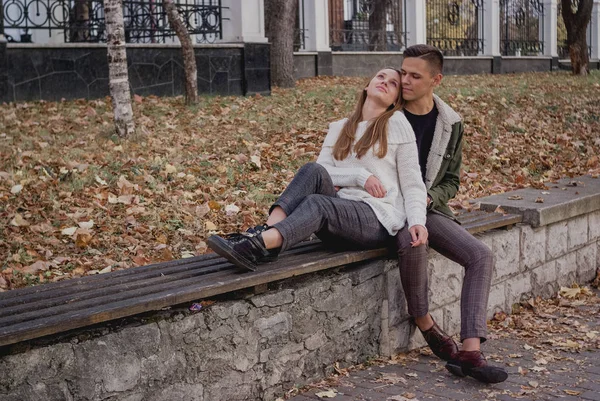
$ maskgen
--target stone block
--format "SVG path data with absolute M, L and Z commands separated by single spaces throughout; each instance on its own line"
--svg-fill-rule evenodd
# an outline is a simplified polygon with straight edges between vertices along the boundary
M 491 286 L 488 302 L 487 315 L 487 319 L 491 319 L 496 312 L 505 311 L 509 310 L 507 308 L 505 283 L 501 282 Z
M 561 286 L 569 286 L 576 282 L 577 264 L 577 256 L 575 252 L 572 252 L 556 260 L 557 276 L 557 283 Z
M 447 305 L 443 308 L 443 328 L 446 333 L 450 335 L 455 335 L 460 333 L 461 325 L 461 314 L 460 301 L 456 301 L 451 304 Z
M 397 353 L 404 352 L 408 350 L 408 343 L 410 335 L 411 329 L 412 324 L 407 320 L 402 322 L 394 325 L 389 326 L 389 330 L 388 334 L 389 338 L 389 348 L 392 355 Z
M 260 308 L 265 306 L 270 307 L 275 307 L 293 303 L 294 301 L 294 293 L 293 289 L 283 289 L 285 290 L 274 291 L 252 297 L 250 301 L 253 305 Z
M 254 326 L 258 331 L 261 337 L 269 339 L 275 337 L 287 335 L 291 331 L 292 325 L 292 316 L 287 312 L 279 312 L 269 317 L 257 319 L 254 323 Z
M 571 250 L 575 248 L 579 247 L 587 243 L 588 239 L 588 219 L 585 215 L 570 219 L 567 223 L 568 227 L 568 249 Z
M 568 225 L 566 221 L 563 221 L 547 226 L 547 260 L 555 259 L 566 254 L 568 246 Z
M 507 307 L 511 307 L 514 303 L 518 303 L 522 300 L 529 298 L 532 294 L 532 288 L 530 274 L 526 273 L 514 277 L 509 279 L 505 283 L 505 290 L 507 305 Z
M 556 294 L 559 288 L 557 281 L 558 276 L 557 272 L 556 261 L 551 261 L 534 269 L 531 273 L 533 290 L 533 294 L 537 296 L 541 296 L 545 298 L 549 298 Z
M 350 277 L 352 281 L 352 285 L 358 285 L 374 277 L 381 275 L 384 271 L 384 261 L 374 261 L 376 262 L 371 262 L 365 265 L 362 265 L 349 269 Z
M 588 215 L 589 238 L 590 241 L 592 241 L 600 239 L 600 210 L 599 210 Z
M 538 266 L 545 262 L 546 258 L 546 232 L 545 227 L 538 228 L 534 228 L 524 225 L 520 225 L 521 233 L 520 253 L 522 256 L 523 269 L 529 269 Z
M 438 254 L 434 254 L 429 259 L 429 294 L 430 309 L 434 309 L 452 302 L 460 298 L 463 280 L 463 267 Z
M 156 389 L 155 391 L 149 392 L 144 400 L 149 401 L 170 401 L 174 400 L 189 401 L 204 401 L 204 389 L 202 384 L 192 384 L 180 383 Z
M 492 240 L 492 250 L 494 257 L 494 271 L 493 282 L 496 282 L 506 277 L 510 276 L 519 272 L 520 252 L 520 238 L 518 230 L 501 230 L 490 233 L 487 237 Z
M 596 276 L 597 250 L 597 245 L 594 243 L 584 247 L 576 251 L 577 269 L 577 277 L 578 283 L 587 283 L 593 280 Z
M 325 344 L 326 344 L 328 340 L 327 337 L 322 330 L 320 330 L 304 341 L 304 345 L 307 350 L 312 351 L 317 349 L 321 347 Z

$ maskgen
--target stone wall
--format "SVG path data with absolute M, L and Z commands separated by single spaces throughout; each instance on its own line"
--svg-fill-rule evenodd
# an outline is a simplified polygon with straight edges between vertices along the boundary
M 331 373 L 336 362 L 342 367 L 361 362 L 378 355 L 387 356 L 424 345 L 422 338 L 410 325 L 396 261 L 382 260 L 356 264 L 272 283 L 264 293 L 238 292 L 219 297 L 214 304 L 197 313 L 190 313 L 184 305 L 69 333 L 0 348 L 0 398 L 4 401 L 40 400 L 131 401 L 155 401 L 272 400 L 294 387 L 322 378 Z M 600 185 L 591 178 L 574 188 L 557 187 L 553 190 L 562 201 L 553 203 L 546 194 L 546 204 L 534 203 L 541 190 L 522 190 L 521 212 L 536 223 L 519 225 L 509 230 L 493 230 L 477 236 L 493 251 L 495 266 L 487 317 L 501 310 L 510 312 L 512 305 L 531 296 L 551 296 L 563 285 L 590 282 L 600 266 Z M 460 298 L 463 268 L 432 251 L 429 260 L 430 305 L 433 316 L 450 334 L 458 334 L 460 325 Z M 482 207 L 511 207 L 502 204 L 509 194 L 483 200 Z M 538 208 L 539 216 L 534 218 L 530 208 Z M 562 217 L 553 219 L 552 210 Z
M 557 61 L 549 57 L 492 57 L 481 56 L 477 57 L 445 57 L 444 68 L 444 75 L 457 75 L 491 73 L 505 73 L 553 71 L 558 69 Z M 334 76 L 369 76 L 373 74 L 379 69 L 385 66 L 400 67 L 403 57 L 401 52 L 332 52 L 332 71 Z M 299 52 L 294 54 L 295 72 L 295 79 L 310 77 L 318 74 L 315 66 L 317 62 L 317 53 L 305 53 Z M 595 69 L 600 63 L 590 62 L 591 69 Z
M 6 52 L 7 63 L 0 60 L 0 81 L 4 82 L 7 89 L 0 92 L 0 102 L 42 100 L 57 101 L 63 99 L 85 98 L 90 99 L 109 96 L 106 45 L 98 44 L 76 44 L 56 46 L 48 45 L 12 44 L 0 48 Z M 247 44 L 233 45 L 195 45 L 197 69 L 198 89 L 199 94 L 232 95 L 270 94 L 270 75 L 269 44 Z M 174 45 L 127 45 L 128 72 L 132 93 L 140 95 L 174 96 L 184 94 L 185 81 L 181 48 Z

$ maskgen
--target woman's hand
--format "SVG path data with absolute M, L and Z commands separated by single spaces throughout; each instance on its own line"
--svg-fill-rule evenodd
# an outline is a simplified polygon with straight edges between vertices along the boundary
M 415 225 L 409 228 L 412 239 L 411 246 L 415 247 L 426 244 L 428 237 L 428 232 L 425 226 L 419 225 Z
M 379 179 L 372 174 L 365 183 L 364 187 L 367 192 L 371 195 L 376 198 L 384 198 L 387 192 L 383 185 Z

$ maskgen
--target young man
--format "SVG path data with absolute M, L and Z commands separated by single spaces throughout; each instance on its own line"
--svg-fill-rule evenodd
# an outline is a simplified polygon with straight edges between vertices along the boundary
M 437 48 L 426 45 L 416 45 L 405 49 L 402 67 L 402 93 L 406 103 L 403 111 L 416 134 L 422 176 L 427 188 L 427 206 L 428 210 L 426 227 L 429 233 L 429 246 L 446 257 L 462 265 L 465 270 L 461 299 L 461 351 L 450 336 L 444 333 L 433 320 L 428 310 L 427 247 L 412 247 L 411 243 L 414 239 L 405 227 L 396 236 L 401 277 L 409 312 L 435 355 L 447 361 L 446 369 L 458 376 L 471 376 L 483 383 L 495 383 L 505 381 L 508 375 L 503 368 L 489 366 L 480 349 L 480 344 L 487 339 L 486 316 L 493 266 L 493 258 L 490 250 L 457 223 L 447 203 L 458 192 L 462 154 L 463 125 L 460 116 L 432 92 L 442 81 L 443 55 Z

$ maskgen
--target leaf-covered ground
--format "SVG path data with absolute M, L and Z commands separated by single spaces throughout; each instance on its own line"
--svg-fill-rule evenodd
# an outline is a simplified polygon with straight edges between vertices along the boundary
M 205 240 L 211 231 L 229 232 L 265 221 L 267 208 L 293 176 L 299 166 L 316 158 L 329 122 L 347 116 L 365 79 L 322 77 L 300 81 L 295 89 L 275 89 L 269 97 L 203 97 L 197 107 L 185 108 L 181 98 L 134 97 L 134 113 L 139 133 L 125 141 L 112 136 L 112 116 L 110 100 L 18 103 L 0 106 L 0 291 L 43 282 L 114 270 L 207 252 Z M 469 206 L 466 200 L 527 186 L 543 186 L 543 182 L 565 176 L 600 172 L 600 75 L 596 71 L 587 78 L 573 77 L 566 73 L 551 73 L 446 77 L 438 93 L 464 117 L 466 138 L 461 192 L 451 204 L 456 208 Z

